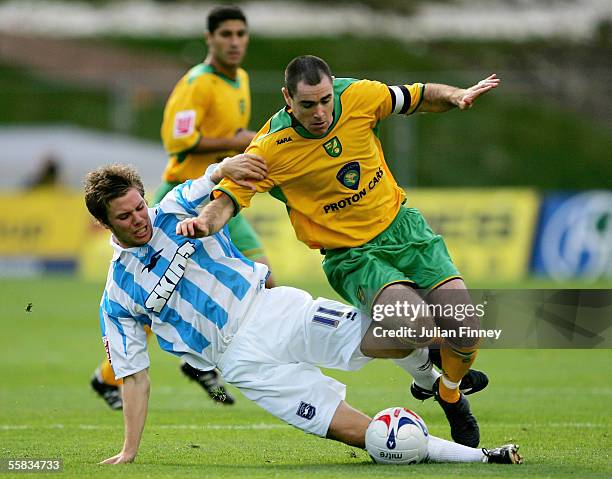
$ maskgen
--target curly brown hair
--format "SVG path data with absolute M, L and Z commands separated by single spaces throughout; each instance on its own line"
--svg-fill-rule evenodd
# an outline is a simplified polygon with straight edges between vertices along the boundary
M 144 199 L 145 191 L 140 176 L 133 166 L 119 164 L 111 164 L 99 168 L 90 172 L 86 175 L 84 183 L 85 189 L 85 202 L 88 210 L 98 221 L 104 225 L 110 226 L 108 219 L 108 206 L 111 201 L 126 194 L 131 188 L 135 188 L 141 195 Z

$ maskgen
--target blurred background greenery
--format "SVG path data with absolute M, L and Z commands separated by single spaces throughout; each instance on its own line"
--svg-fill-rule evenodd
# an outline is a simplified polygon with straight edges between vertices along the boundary
M 378 38 L 351 35 L 319 37 L 299 32 L 295 38 L 253 35 L 244 65 L 251 75 L 253 99 L 252 128 L 256 129 L 283 104 L 280 92 L 283 68 L 292 57 L 307 53 L 326 58 L 337 76 L 364 77 L 392 83 L 441 82 L 467 87 L 494 71 L 504 80 L 501 88 L 467 114 L 456 112 L 444 115 L 417 115 L 409 119 L 392 118 L 381 127 L 388 160 L 400 183 L 406 186 L 532 186 L 542 189 L 609 188 L 612 184 L 612 37 L 608 23 L 602 21 L 587 41 L 562 38 L 516 40 L 482 39 L 427 40 L 404 42 L 382 35 Z M 34 58 L 55 42 L 60 50 L 77 45 L 80 52 L 90 50 L 94 60 L 102 52 L 99 69 L 114 70 L 111 75 L 84 74 L 70 59 L 61 57 L 42 68 L 39 60 L 0 54 L 0 124 L 70 124 L 123 133 L 158 142 L 161 116 L 166 97 L 181 73 L 205 57 L 203 36 L 101 36 L 67 39 L 45 39 L 31 45 Z M 334 7 L 347 8 L 362 5 L 377 13 L 391 10 L 402 14 L 414 12 L 423 2 L 369 0 L 360 2 L 335 2 Z M 146 72 L 129 72 L 129 63 L 114 64 L 109 51 L 137 58 L 136 70 L 146 64 Z M 155 64 L 163 62 L 163 71 L 155 75 Z M 438 1 L 439 5 L 458 3 Z M 323 5 L 314 2 L 312 10 Z M 112 3 L 97 1 L 96 6 Z M 9 41 L 4 36 L 5 52 Z
M 502 87 L 487 95 L 469 112 L 393 116 L 381 123 L 380 132 L 387 160 L 398 182 L 408 189 L 410 203 L 422 209 L 435 229 L 443 234 L 462 271 L 472 280 L 515 281 L 533 274 L 596 279 L 612 277 L 612 192 L 612 123 L 612 4 L 601 0 L 493 0 L 481 3 L 464 0 L 430 1 L 348 0 L 336 2 L 241 2 L 249 19 L 251 39 L 244 66 L 250 75 L 252 95 L 251 129 L 257 129 L 284 104 L 280 93 L 285 65 L 298 54 L 315 54 L 327 60 L 336 76 L 375 79 L 389 83 L 438 82 L 467 87 L 494 72 L 502 78 Z M 178 78 L 207 55 L 203 34 L 206 13 L 213 3 L 181 1 L 69 1 L 65 2 L 0 0 L 0 180 L 0 192 L 21 187 L 46 156 L 62 161 L 61 178 L 75 193 L 74 208 L 82 209 L 78 191 L 83 174 L 102 162 L 127 161 L 137 165 L 149 189 L 156 187 L 167 159 L 158 136 L 164 104 Z M 318 254 L 294 245 L 283 208 L 261 197 L 247 213 L 263 235 L 267 248 L 292 259 L 286 283 L 313 270 L 313 283 L 322 282 Z M 28 216 L 0 220 L 0 252 L 18 261 L 12 272 L 22 272 L 21 256 L 59 237 L 36 225 L 35 205 Z M 543 235 L 542 217 L 547 221 L 558 216 L 569 218 L 564 227 Z M 572 202 L 570 215 L 559 206 L 573 194 L 589 190 L 604 191 Z M 99 245 L 100 272 L 93 277 L 104 277 L 106 239 Z M 550 191 L 567 194 L 563 201 L 555 199 L 544 216 Z M 92 241 L 77 240 L 88 246 L 82 255 L 92 258 Z M 145 150 L 123 150 L 125 141 Z M 502 188 L 522 189 L 506 196 Z M 512 275 L 501 267 L 517 266 Z M 7 196 L 3 209 L 16 200 Z M 265 216 L 275 206 L 279 208 L 273 216 Z M 463 192 L 449 188 L 479 188 Z M 111 151 L 116 138 L 123 142 Z

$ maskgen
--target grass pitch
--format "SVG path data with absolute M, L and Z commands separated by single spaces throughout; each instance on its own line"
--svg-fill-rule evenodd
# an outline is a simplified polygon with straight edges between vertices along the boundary
M 389 477 L 412 476 L 445 478 L 454 477 L 611 477 L 611 351 L 607 350 L 482 350 L 476 364 L 491 376 L 490 388 L 470 399 L 473 411 L 479 420 L 483 447 L 518 441 L 526 463 L 519 467 L 478 464 L 424 464 L 408 467 L 374 465 L 364 451 L 307 435 L 282 423 L 231 389 L 239 401 L 232 408 L 215 405 L 179 373 L 177 359 L 160 351 L 154 341 L 150 346 L 152 386 L 149 415 L 139 455 L 134 464 L 117 467 L 101 466 L 97 462 L 118 452 L 122 444 L 122 414 L 110 410 L 92 391 L 87 382 L 103 354 L 96 311 L 103 286 L 66 278 L 47 278 L 39 280 L 0 280 L 0 319 L 2 326 L 0 353 L 0 458 L 63 458 L 65 471 L 52 477 L 156 477 L 192 475 L 202 477 Z M 441 409 L 430 400 L 419 404 L 408 394 L 409 377 L 389 361 L 376 361 L 357 373 L 329 372 L 348 385 L 348 402 L 370 414 L 394 405 L 404 405 L 421 413 L 433 434 L 450 439 L 449 431 Z M 325 293 L 320 285 L 316 294 Z

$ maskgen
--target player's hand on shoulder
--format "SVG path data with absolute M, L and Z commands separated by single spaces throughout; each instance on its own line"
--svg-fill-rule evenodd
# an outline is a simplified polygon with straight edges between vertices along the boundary
M 200 238 L 205 237 L 210 235 L 210 229 L 206 222 L 202 218 L 196 217 L 191 217 L 193 218 L 188 218 L 181 221 L 176 225 L 176 234 L 184 236 L 190 238 Z
M 238 129 L 234 137 L 233 136 L 232 141 L 235 150 L 243 152 L 249 145 L 256 134 L 256 132 L 250 130 L 244 129 Z
M 134 461 L 136 455 L 129 455 L 122 451 L 122 452 L 111 457 L 99 463 L 100 464 L 114 465 L 121 464 L 130 463 Z
M 266 178 L 268 174 L 267 166 L 263 158 L 253 154 L 247 153 L 243 153 L 233 157 L 227 158 L 220 163 L 219 170 L 220 174 L 224 177 L 230 179 L 239 185 L 255 190 L 254 182 L 255 183 Z

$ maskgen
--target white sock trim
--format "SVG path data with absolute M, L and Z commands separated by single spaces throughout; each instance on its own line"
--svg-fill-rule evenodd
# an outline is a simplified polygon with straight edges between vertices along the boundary
M 460 385 L 460 381 L 458 382 L 454 382 L 449 379 L 444 375 L 441 375 L 441 380 L 445 387 L 452 390 L 457 389 L 458 389 Z

